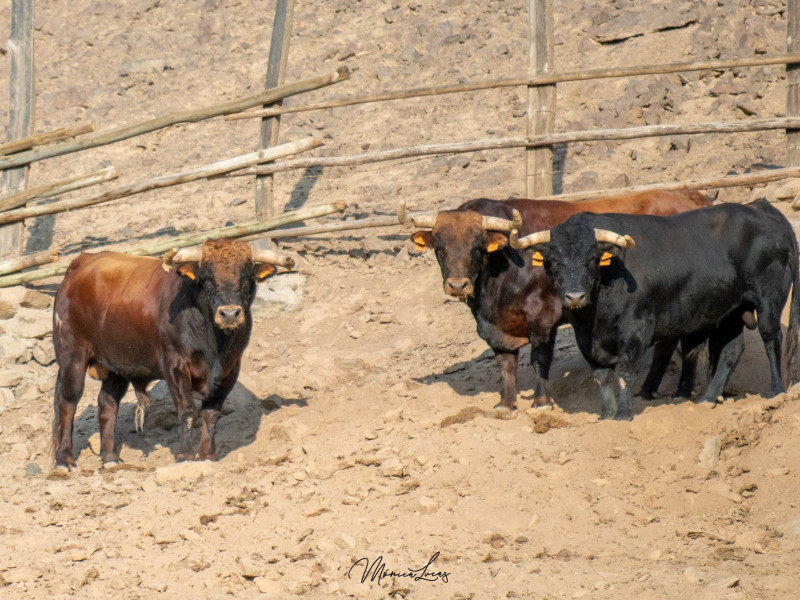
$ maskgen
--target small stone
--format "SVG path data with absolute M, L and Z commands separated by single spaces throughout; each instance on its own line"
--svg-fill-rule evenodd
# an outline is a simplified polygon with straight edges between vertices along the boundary
M 85 548 L 71 548 L 70 551 L 70 557 L 73 562 L 78 562 L 83 561 L 89 559 L 93 551 Z
M 199 541 L 202 537 L 195 531 L 190 529 L 186 529 L 179 533 L 180 537 L 187 541 Z
M 767 473 L 771 476 L 776 477 L 788 475 L 789 469 L 785 467 L 777 467 L 768 470 Z
M 35 290 L 27 290 L 20 303 L 22 307 L 42 310 L 51 308 L 54 300 L 49 296 Z
M 296 442 L 309 433 L 310 429 L 307 425 L 294 419 L 291 419 L 284 422 L 273 424 L 270 430 L 269 437 L 271 441 Z
M 608 480 L 601 478 L 597 478 L 592 480 L 593 483 L 598 486 L 601 487 L 608 485 Z
M 56 359 L 53 345 L 51 341 L 41 341 L 33 348 L 32 357 L 38 363 L 43 366 L 47 366 L 53 363 Z
M 400 421 L 402 418 L 403 412 L 403 408 L 398 408 L 386 412 L 383 417 L 385 423 L 394 423 Z
M 303 481 L 307 479 L 307 475 L 305 472 L 301 471 L 296 471 L 298 472 L 293 473 L 293 478 L 298 481 Z
M 49 319 L 40 319 L 35 321 L 21 323 L 15 332 L 21 337 L 31 339 L 41 339 L 52 334 L 52 321 Z
M 370 441 L 374 440 L 378 438 L 378 436 L 377 432 L 373 431 L 368 431 L 364 436 L 365 439 Z
M 649 559 L 655 561 L 660 561 L 663 556 L 663 551 L 659 549 L 654 551 L 649 555 Z
M 185 462 L 157 468 L 155 472 L 155 480 L 160 485 L 180 481 L 191 483 L 195 483 L 214 472 L 213 464 L 206 461 L 200 462 Z
M 11 318 L 15 316 L 18 309 L 18 305 L 12 303 L 4 300 L 0 300 L 0 320 L 6 320 Z
M 155 479 L 151 477 L 145 480 L 141 484 L 141 488 L 144 492 L 148 492 L 148 493 L 157 491 L 159 486 Z
M 150 533 L 156 543 L 160 545 L 170 544 L 179 542 L 181 538 L 177 531 L 173 531 L 156 524 L 151 527 Z
M 25 470 L 26 476 L 37 476 L 42 474 L 42 468 L 38 464 L 33 462 L 26 464 Z
M 685 580 L 694 585 L 698 585 L 703 582 L 703 576 L 700 571 L 693 567 L 689 567 L 683 571 L 683 575 Z
M 721 436 L 717 435 L 709 438 L 705 442 L 704 447 L 699 456 L 698 462 L 700 466 L 706 469 L 716 469 L 719 465 L 721 446 Z
M 421 514 L 432 514 L 438 511 L 439 507 L 439 503 L 431 498 L 427 496 L 421 496 L 418 501 L 418 509 Z
M 279 581 L 275 581 L 264 577 L 257 577 L 253 580 L 259 592 L 266 594 L 281 594 L 283 591 L 283 587 Z
M 9 388 L 14 387 L 18 385 L 22 382 L 22 375 L 16 372 L 10 371 L 0 371 L 0 388 Z
M 540 521 L 540 517 L 538 514 L 534 514 L 529 523 L 528 527 L 529 529 L 533 529 L 538 525 Z
M 402 477 L 406 475 L 406 470 L 402 462 L 396 457 L 391 457 L 384 461 L 383 461 L 379 469 L 380 474 L 385 477 Z
M 264 567 L 247 557 L 240 557 L 238 562 L 239 572 L 244 578 L 251 578 L 262 577 L 264 573 Z
M 343 549 L 351 549 L 356 547 L 356 541 L 354 537 L 346 533 L 340 533 L 334 540 L 337 546 Z

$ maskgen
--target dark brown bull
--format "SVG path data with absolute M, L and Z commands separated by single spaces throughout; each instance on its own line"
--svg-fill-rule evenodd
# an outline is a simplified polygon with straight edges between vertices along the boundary
M 542 268 L 531 264 L 522 254 L 507 244 L 517 211 L 522 221 L 521 234 L 550 229 L 578 212 L 616 212 L 659 215 L 667 215 L 709 206 L 709 198 L 695 191 L 653 191 L 583 202 L 550 201 L 519 199 L 500 201 L 481 198 L 468 201 L 456 209 L 407 218 L 402 201 L 398 213 L 399 221 L 420 228 L 410 236 L 419 249 L 434 249 L 442 272 L 444 293 L 466 301 L 476 319 L 478 335 L 487 342 L 495 353 L 502 375 L 502 387 L 499 408 L 514 409 L 517 405 L 516 375 L 519 349 L 527 343 L 531 343 L 531 359 L 535 375 L 534 406 L 541 407 L 552 405 L 548 381 L 558 325 L 562 322 L 561 302 Z M 672 352 L 660 351 L 658 356 L 668 361 Z M 661 365 L 653 364 L 653 369 L 662 372 Z
M 216 460 L 214 433 L 223 402 L 238 378 L 242 355 L 249 341 L 252 325 L 250 307 L 255 295 L 255 285 L 275 272 L 275 265 L 293 267 L 293 259 L 280 253 L 254 249 L 242 242 L 227 240 L 209 240 L 201 247 L 169 252 L 163 261 L 109 252 L 83 253 L 72 262 L 55 298 L 53 340 L 59 368 L 54 401 L 53 446 L 56 466 L 70 468 L 74 465 L 72 438 L 75 411 L 83 392 L 86 372 L 103 381 L 97 405 L 101 440 L 100 457 L 105 465 L 119 461 L 114 436 L 119 403 L 132 383 L 141 407 L 149 404 L 146 386 L 155 379 L 165 379 L 177 408 L 180 430 L 180 445 L 177 461 L 196 458 L 191 438 L 192 424 L 197 415 L 193 392 L 201 397 L 202 428 L 197 459 Z

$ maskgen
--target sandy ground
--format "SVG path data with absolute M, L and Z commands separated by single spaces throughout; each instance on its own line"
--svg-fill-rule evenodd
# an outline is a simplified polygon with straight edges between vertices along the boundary
M 714 409 L 666 395 L 653 402 L 635 401 L 632 423 L 600 422 L 597 389 L 567 327 L 559 332 L 552 377 L 558 409 L 529 412 L 532 391 L 527 349 L 520 362 L 520 411 L 512 421 L 490 418 L 499 396 L 499 371 L 466 306 L 445 298 L 434 257 L 412 252 L 406 234 L 393 229 L 287 242 L 301 259 L 298 269 L 265 282 L 253 310 L 256 322 L 239 383 L 226 403 L 218 434 L 219 462 L 175 464 L 177 416 L 163 382 L 156 385 L 143 432 L 135 432 L 133 393 L 124 400 L 117 432 L 123 466 L 113 470 L 100 469 L 94 381 L 88 382 L 75 427 L 79 470 L 66 478 L 51 472 L 50 434 L 54 377 L 50 306 L 59 280 L 0 291 L 0 474 L 0 582 L 3 598 L 295 597 L 322 598 L 693 598 L 795 599 L 800 578 L 800 389 L 769 400 L 765 355 L 758 335 L 748 332 L 746 353 L 728 387 L 729 397 Z M 274 3 L 134 3 L 37 1 L 37 132 L 93 120 L 98 130 L 254 92 L 263 85 Z M 352 80 L 287 102 L 293 104 L 390 89 L 520 76 L 526 72 L 526 2 L 417 3 L 341 0 L 334 3 L 296 3 L 287 80 L 350 66 Z M 786 49 L 783 4 L 678 4 L 667 12 L 658 4 L 580 2 L 555 6 L 557 69 L 565 70 L 782 52 Z M 412 207 L 450 207 L 479 194 L 499 198 L 524 194 L 524 155 L 519 149 L 278 175 L 275 194 L 285 208 L 347 200 L 347 218 L 392 212 L 400 196 Z M 770 116 L 784 112 L 785 80 L 778 67 L 570 85 L 559 88 L 558 130 Z M 339 155 L 415 144 L 524 135 L 524 89 L 508 89 L 288 115 L 281 121 L 281 141 L 314 135 L 327 142 L 317 154 Z M 152 192 L 97 208 L 28 222 L 26 250 L 55 247 L 70 252 L 148 240 L 253 219 L 252 178 L 230 178 Z M 556 183 L 565 191 L 741 172 L 784 161 L 784 136 L 775 132 L 732 137 L 702 136 L 572 146 L 563 152 Z M 253 151 L 258 140 L 258 121 L 213 121 L 156 132 L 142 138 L 33 165 L 32 186 L 94 169 L 103 160 L 115 162 L 123 176 L 107 188 Z M 719 200 L 739 201 L 764 192 L 790 199 L 791 191 L 774 186 L 767 190 L 722 190 Z M 679 364 L 672 364 L 661 390 L 667 394 L 676 384 Z M 0 89 L 0 121 L 8 117 L 7 94 Z M 8 30 L 9 6 L 0 9 L 0 31 Z M 372 580 L 380 556 L 389 576 Z M 7 61 L 1 62 L 0 81 L 8 81 Z M 793 219 L 787 201 L 777 205 Z

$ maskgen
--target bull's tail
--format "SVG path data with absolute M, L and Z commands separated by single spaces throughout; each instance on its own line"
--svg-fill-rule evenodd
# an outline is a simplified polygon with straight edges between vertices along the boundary
M 795 235 L 792 233 L 792 248 L 789 259 L 789 265 L 792 271 L 792 286 L 789 322 L 785 351 L 784 386 L 787 389 L 800 380 L 800 356 L 798 352 L 800 345 L 800 278 L 797 241 Z
M 135 387 L 135 392 L 137 400 L 137 405 L 134 417 L 136 432 L 143 431 L 146 412 L 149 408 L 151 403 L 149 394 L 145 388 L 141 388 Z

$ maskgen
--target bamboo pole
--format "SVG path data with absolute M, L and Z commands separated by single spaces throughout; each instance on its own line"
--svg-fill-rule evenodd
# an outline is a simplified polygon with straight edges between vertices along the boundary
M 550 73 L 553 67 L 553 13 L 551 0 L 528 0 L 529 22 L 529 75 L 532 79 Z M 553 133 L 555 126 L 556 84 L 546 85 L 532 85 L 527 88 L 527 134 L 529 138 Z M 526 166 L 525 179 L 527 196 L 532 197 L 553 194 L 553 155 L 552 146 L 530 147 L 526 147 Z
M 66 193 L 101 183 L 115 178 L 119 175 L 116 168 L 112 165 L 90 174 L 78 176 L 47 185 L 29 189 L 20 193 L 0 199 L 0 212 L 9 210 L 23 206 L 28 203 L 36 200 L 40 200 Z
M 265 87 L 269 89 L 283 84 L 287 65 L 293 18 L 293 0 L 278 0 L 275 11 L 275 16 L 271 38 Z M 274 180 L 273 175 L 257 175 L 255 183 L 255 208 L 256 216 L 261 218 L 273 216 L 276 212 L 274 204 Z M 261 122 L 260 143 L 259 148 L 263 149 L 277 145 L 279 137 L 280 116 L 264 117 Z
M 23 256 L 3 261 L 0 262 L 0 275 L 5 275 L 33 267 L 49 263 L 56 262 L 60 256 L 60 252 L 53 250 L 48 250 L 37 253 Z
M 768 170 L 762 172 L 674 182 L 666 182 L 621 188 L 568 193 L 543 197 L 537 199 L 550 200 L 582 201 L 614 196 L 631 194 L 646 191 L 661 190 L 708 189 L 757 185 L 785 179 L 800 177 L 800 167 L 789 167 L 785 168 Z
M 284 144 L 267 149 L 195 168 L 184 172 L 166 175 L 142 181 L 113 189 L 99 196 L 87 198 L 69 200 L 43 205 L 28 207 L 0 213 L 0 225 L 19 221 L 29 218 L 58 213 L 94 205 L 152 190 L 189 182 L 239 169 L 268 160 L 290 155 L 320 146 L 324 143 L 314 138 L 305 139 Z
M 192 234 L 119 251 L 140 256 L 161 254 L 173 249 L 196 245 L 212 238 L 235 238 L 267 231 L 291 223 L 344 211 L 347 206 L 343 201 L 320 206 L 304 208 L 284 213 L 273 218 L 245 225 L 227 227 Z M 0 277 L 0 288 L 23 284 L 60 275 L 66 272 L 70 262 L 64 262 L 52 266 L 40 268 L 26 273 Z
M 251 176 L 256 173 L 264 174 L 313 167 L 355 166 L 377 162 L 429 155 L 473 152 L 477 151 L 554 145 L 584 141 L 604 141 L 634 139 L 659 136 L 749 132 L 800 127 L 800 117 L 790 118 L 777 118 L 699 123 L 684 125 L 676 124 L 656 125 L 615 129 L 587 130 L 557 133 L 528 138 L 499 138 L 416 146 L 347 156 L 306 158 L 281 161 L 273 165 L 256 167 L 225 175 L 229 177 Z
M 396 100 L 508 87 L 543 85 L 610 78 L 631 77 L 708 70 L 717 70 L 734 68 L 792 64 L 800 62 L 800 53 L 785 54 L 738 59 L 654 65 L 577 71 L 542 75 L 531 78 L 514 78 L 457 85 L 424 87 L 349 98 L 342 98 L 321 103 L 268 109 L 226 116 L 226 120 L 269 117 L 283 114 L 312 111 L 368 103 Z
M 90 134 L 73 141 L 59 143 L 0 158 L 0 170 L 77 151 L 113 143 L 180 123 L 196 122 L 214 117 L 241 111 L 254 106 L 275 102 L 280 99 L 349 79 L 349 70 L 345 67 L 341 67 L 336 71 L 301 80 L 252 95 L 239 98 L 204 108 L 178 111 L 142 122 L 107 131 Z
M 33 23 L 34 19 L 34 0 L 12 0 L 11 15 L 11 34 L 8 40 L 8 48 L 10 63 L 10 91 L 9 118 L 7 126 L 7 140 L 10 141 L 29 136 L 33 129 L 35 102 L 35 79 Z M 6 227 L 0 228 L 0 257 L 21 253 L 25 226 L 21 223 Z M 0 184 L 0 195 L 14 194 L 23 191 L 27 185 L 29 167 L 23 167 L 3 172 Z
M 791 65 L 787 64 L 786 68 L 787 86 L 787 102 L 786 113 L 788 117 L 800 116 L 800 65 L 796 64 Z M 786 10 L 787 16 L 787 52 L 793 52 L 800 51 L 800 9 L 800 3 L 796 0 L 787 0 Z M 800 166 L 800 129 L 787 129 L 787 164 L 793 166 Z
M 62 128 L 48 132 L 29 136 L 6 143 L 0 144 L 0 156 L 15 153 L 35 147 L 59 141 L 94 131 L 94 126 L 92 123 L 73 128 Z

